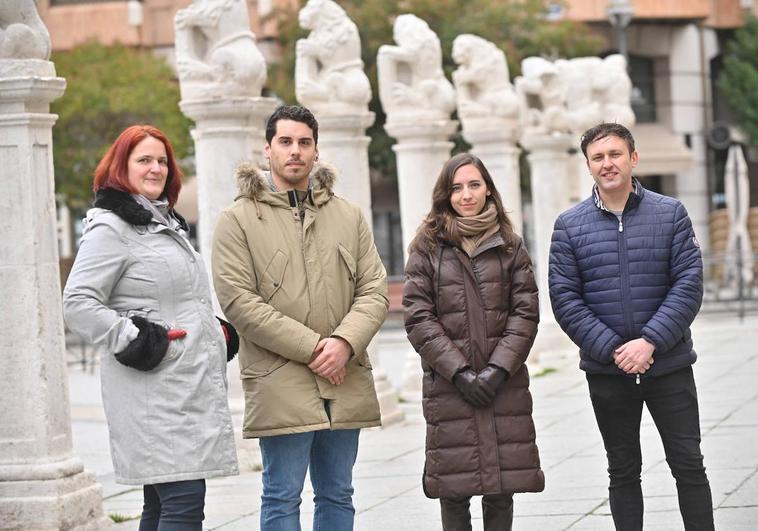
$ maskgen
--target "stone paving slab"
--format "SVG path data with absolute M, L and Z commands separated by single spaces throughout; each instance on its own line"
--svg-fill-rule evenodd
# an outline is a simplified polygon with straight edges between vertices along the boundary
M 758 530 L 758 356 L 758 316 L 748 317 L 744 323 L 722 316 L 699 317 L 693 331 L 699 356 L 695 371 L 700 401 L 704 455 L 713 493 L 717 528 L 724 531 Z M 576 349 L 553 349 L 540 359 L 546 375 L 531 379 L 537 439 L 546 480 L 545 492 L 516 495 L 514 529 L 548 531 L 558 530 L 587 531 L 614 529 L 607 501 L 607 476 L 604 447 L 595 423 L 583 373 L 579 371 Z M 425 498 L 421 488 L 425 426 L 418 403 L 402 403 L 405 421 L 385 428 L 364 430 L 354 474 L 357 531 L 439 531 L 439 502 Z M 141 509 L 141 489 L 114 483 L 97 374 L 71 369 L 70 380 L 74 444 L 76 453 L 97 476 L 103 486 L 105 513 L 138 516 Z M 209 480 L 205 528 L 224 531 L 259 530 L 261 473 L 254 469 L 257 452 L 255 441 L 240 441 L 243 474 L 239 476 Z M 643 449 L 643 491 L 645 495 L 645 530 L 683 530 L 677 503 L 675 485 L 665 461 L 662 447 L 650 415 L 644 412 L 641 433 Z M 407 346 L 402 329 L 388 325 L 380 334 L 380 362 L 394 386 L 402 385 Z M 230 365 L 230 398 L 235 426 L 239 432 L 241 421 L 241 391 L 234 380 L 236 367 Z M 301 514 L 303 529 L 311 529 L 313 490 L 306 479 Z M 481 507 L 477 497 L 472 502 L 473 529 L 481 529 Z M 112 527 L 117 530 L 136 531 L 139 523 L 135 519 Z

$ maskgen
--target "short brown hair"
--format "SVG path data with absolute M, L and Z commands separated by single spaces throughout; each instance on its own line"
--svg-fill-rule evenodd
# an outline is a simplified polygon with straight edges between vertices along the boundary
M 615 136 L 625 141 L 629 149 L 630 156 L 635 150 L 635 141 L 629 129 L 622 125 L 617 123 L 610 123 L 604 122 L 593 127 L 586 131 L 581 137 L 581 149 L 586 159 L 587 157 L 587 148 L 589 144 L 608 136 Z

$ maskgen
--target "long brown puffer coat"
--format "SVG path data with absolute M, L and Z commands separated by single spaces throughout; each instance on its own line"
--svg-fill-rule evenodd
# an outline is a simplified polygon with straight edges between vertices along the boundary
M 528 389 L 529 377 L 525 362 L 537 332 L 538 316 L 538 296 L 530 259 L 520 239 L 507 245 L 499 233 L 484 241 L 470 258 L 460 249 L 444 242 L 439 243 L 431 254 L 412 250 L 407 263 L 403 302 L 405 313 L 405 325 L 409 340 L 423 359 L 423 412 L 427 422 L 426 461 L 423 482 L 425 492 L 431 499 L 514 492 L 538 492 L 544 490 L 544 476 L 541 470 L 532 417 L 532 399 Z M 477 372 L 490 363 L 508 371 L 510 377 L 499 389 L 494 401 L 489 407 L 478 409 L 467 403 L 452 382 L 453 375 L 468 365 Z

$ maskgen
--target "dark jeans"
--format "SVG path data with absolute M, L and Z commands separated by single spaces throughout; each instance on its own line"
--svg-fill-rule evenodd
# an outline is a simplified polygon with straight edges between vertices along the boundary
M 147 485 L 143 486 L 144 498 L 144 506 L 140 522 L 139 531 L 201 531 L 204 517 L 204 507 L 206 487 L 204 479 Z
M 510 531 L 512 527 L 513 515 L 513 501 L 512 494 L 486 495 L 482 496 L 484 531 Z M 440 498 L 443 531 L 471 531 L 470 497 L 462 497 L 458 498 Z
M 603 438 L 608 460 L 610 506 L 616 529 L 620 531 L 641 531 L 643 526 L 643 499 L 640 479 L 642 464 L 640 441 L 640 427 L 643 402 L 647 406 L 661 437 L 667 462 L 676 481 L 680 511 L 687 531 L 714 530 L 711 492 L 700 449 L 700 433 L 697 394 L 691 366 L 673 373 L 657 377 L 643 378 L 638 385 L 632 377 L 587 374 L 590 394 L 597 422 Z

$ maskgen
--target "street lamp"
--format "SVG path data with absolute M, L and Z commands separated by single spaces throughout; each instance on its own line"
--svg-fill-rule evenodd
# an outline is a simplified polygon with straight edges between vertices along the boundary
M 634 15 L 634 8 L 629 0 L 610 0 L 606 9 L 606 13 L 612 26 L 616 29 L 618 52 L 624 56 L 628 61 L 628 55 L 625 30 L 631 21 Z

